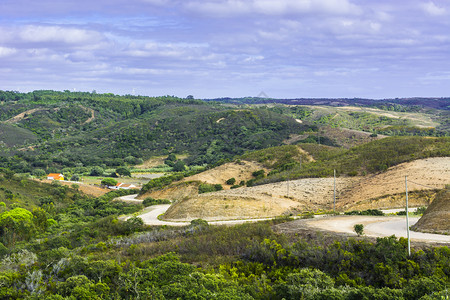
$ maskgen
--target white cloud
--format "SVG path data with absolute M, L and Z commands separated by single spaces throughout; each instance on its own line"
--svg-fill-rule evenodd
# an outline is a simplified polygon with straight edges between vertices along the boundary
M 427 2 L 427 3 L 422 4 L 422 7 L 427 14 L 434 16 L 439 16 L 446 15 L 447 12 L 445 8 L 437 6 L 435 3 L 431 2 Z
M 53 42 L 60 42 L 68 44 L 86 44 L 96 43 L 103 40 L 103 36 L 97 32 L 88 30 L 73 28 L 67 28 L 59 26 L 42 26 L 30 25 L 20 29 L 19 35 L 22 40 L 28 42 L 40 43 Z
M 3 47 L 0 46 L 0 57 L 6 57 L 14 54 L 18 51 L 17 50 L 13 48 Z
M 333 15 L 350 14 L 356 14 L 360 13 L 360 8 L 347 0 L 323 0 L 319 1 L 313 0 L 280 0 L 276 1 L 270 0 L 217 0 L 199 1 L 193 0 L 184 5 L 189 9 L 197 12 L 220 16 L 231 16 L 245 14 L 257 14 L 277 16 L 282 15 L 321 13 Z

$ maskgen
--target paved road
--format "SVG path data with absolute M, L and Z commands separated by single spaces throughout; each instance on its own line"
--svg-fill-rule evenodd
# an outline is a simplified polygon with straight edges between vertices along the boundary
M 356 234 L 353 228 L 355 224 L 364 224 L 364 232 L 366 236 L 377 237 L 382 237 L 394 235 L 397 237 L 406 237 L 406 220 L 405 216 L 337 216 L 333 217 L 316 218 L 306 221 L 309 226 L 325 230 L 350 234 Z M 191 222 L 178 222 L 162 221 L 158 219 L 158 216 L 165 213 L 171 204 L 148 206 L 140 216 L 146 225 L 160 226 L 164 225 L 175 226 L 187 226 Z M 446 235 L 430 234 L 410 231 L 410 239 L 416 241 L 450 243 L 450 236 Z M 270 218 L 264 218 L 260 219 L 233 220 L 225 221 L 213 221 L 207 222 L 212 225 L 226 225 L 239 224 L 247 222 L 254 222 L 266 220 Z M 143 201 L 135 199 L 136 195 L 127 195 L 119 198 L 125 201 Z M 414 225 L 420 217 L 410 217 L 409 222 L 410 226 Z
M 176 226 L 183 226 L 190 225 L 190 222 L 178 222 L 162 221 L 158 219 L 158 216 L 164 213 L 170 206 L 170 204 L 166 204 L 162 205 L 156 205 L 148 207 L 144 213 L 138 216 L 143 220 L 145 224 L 150 225 L 154 225 L 159 226 L 163 225 Z M 240 224 L 248 222 L 254 222 L 267 220 L 271 218 L 261 218 L 259 219 L 233 220 L 221 221 L 208 221 L 209 224 L 214 225 L 227 225 Z
M 117 198 L 116 199 L 116 200 L 120 200 L 126 202 L 130 202 L 141 203 L 144 201 L 142 200 L 137 199 L 135 198 L 139 195 L 137 194 L 133 194 L 131 195 L 122 196 Z

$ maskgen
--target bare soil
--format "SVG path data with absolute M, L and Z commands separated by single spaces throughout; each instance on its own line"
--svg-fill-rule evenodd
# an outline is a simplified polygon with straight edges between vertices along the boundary
M 15 123 L 16 123 L 24 119 L 26 115 L 27 115 L 31 114 L 37 111 L 45 110 L 47 109 L 41 108 L 37 108 L 29 110 L 28 110 L 17 115 L 3 122 L 6 123 L 10 123 L 8 124 Z
M 305 211 L 330 210 L 333 206 L 333 178 L 311 178 L 263 185 L 249 188 L 245 187 L 198 195 L 193 194 L 182 197 L 177 197 L 178 202 L 169 209 L 165 215 L 166 219 L 183 220 L 191 220 L 199 217 L 208 220 L 271 217 L 284 214 L 294 214 Z M 430 158 L 402 164 L 391 168 L 383 173 L 362 177 L 342 177 L 336 179 L 336 187 L 337 193 L 336 206 L 337 210 L 343 211 L 356 209 L 361 210 L 372 208 L 396 208 L 404 206 L 405 176 L 408 176 L 408 191 L 426 191 L 444 188 L 446 184 L 450 184 L 450 157 L 443 158 Z M 191 179 L 213 183 L 220 183 L 229 178 L 241 174 L 237 165 L 228 173 L 224 164 L 223 168 L 216 168 L 197 175 Z M 433 199 L 433 192 L 423 192 L 411 197 L 411 206 L 428 205 Z M 170 193 L 167 193 L 164 198 L 170 199 Z M 175 193 L 175 187 L 171 193 Z
M 405 200 L 405 176 L 407 176 L 408 184 L 408 191 L 414 191 L 438 189 L 443 189 L 445 185 L 450 183 L 450 157 L 437 157 L 417 160 L 395 166 L 382 173 L 359 178 L 350 188 L 343 190 L 339 197 L 340 200 L 338 206 L 341 210 L 379 208 L 395 208 L 404 206 Z M 417 199 L 411 198 L 411 206 L 427 205 L 434 199 L 429 195 L 425 195 Z
M 448 238 L 450 241 L 450 189 L 445 189 L 440 192 L 436 195 L 436 199 L 432 202 L 418 222 L 413 226 L 413 230 L 424 232 L 439 233 L 449 235 Z
M 88 195 L 92 196 L 97 197 L 101 196 L 111 191 L 110 189 L 101 188 L 96 186 L 91 185 L 80 182 L 62 181 L 57 181 L 62 185 L 71 186 L 75 184 L 79 186 L 78 190 L 79 190 L 85 194 Z M 54 182 L 53 180 L 44 179 L 39 181 L 51 184 L 50 183 Z
M 242 181 L 246 181 L 252 178 L 252 173 L 259 170 L 264 169 L 267 174 L 268 170 L 261 165 L 255 162 L 242 161 L 239 163 L 227 163 L 217 167 L 195 175 L 182 179 L 186 182 L 191 181 L 199 181 L 211 184 L 221 184 L 225 189 L 229 189 L 231 185 L 227 185 L 226 182 L 228 179 L 235 178 L 236 180 L 236 184 L 238 184 Z

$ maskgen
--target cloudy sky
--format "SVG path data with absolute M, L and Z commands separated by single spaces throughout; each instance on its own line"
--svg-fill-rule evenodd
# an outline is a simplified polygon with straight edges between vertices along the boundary
M 25 92 L 40 89 L 110 92 L 120 94 L 195 96 L 200 98 L 256 96 L 262 91 L 273 98 L 330 97 L 350 97 L 381 98 L 424 96 L 433 97 L 450 96 L 450 0 L 241 0 L 0 0 L 0 89 Z

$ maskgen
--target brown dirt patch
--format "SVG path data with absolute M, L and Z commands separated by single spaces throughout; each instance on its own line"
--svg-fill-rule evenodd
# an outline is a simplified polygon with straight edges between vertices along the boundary
M 446 189 L 439 192 L 436 196 L 436 198 L 427 209 L 423 216 L 419 220 L 413 227 L 413 230 L 424 232 L 438 233 L 445 234 L 450 234 L 450 189 Z
M 198 195 L 186 195 L 183 200 L 171 207 L 165 217 L 169 219 L 185 219 L 202 218 L 211 220 L 215 219 L 250 218 L 268 217 L 305 211 L 330 210 L 333 206 L 333 178 L 310 178 L 270 184 L 252 187 L 245 187 Z M 394 167 L 383 173 L 364 177 L 342 177 L 336 179 L 336 188 L 337 192 L 336 207 L 339 211 L 354 210 L 362 210 L 372 208 L 395 208 L 404 206 L 404 176 L 407 175 L 409 180 L 408 191 L 417 191 L 411 194 L 410 200 L 411 206 L 428 205 L 434 198 L 434 189 L 441 189 L 450 183 L 450 157 L 443 158 L 429 158 L 399 165 Z M 225 166 L 223 170 L 218 168 L 207 174 L 198 174 L 196 178 L 211 183 L 222 183 L 228 178 L 236 176 L 240 171 L 237 165 L 232 173 L 226 173 Z
M 429 158 L 401 164 L 393 167 L 383 173 L 367 176 L 355 181 L 354 185 L 343 191 L 339 196 L 340 201 L 338 207 L 342 210 L 377 208 L 394 208 L 404 206 L 405 200 L 405 176 L 408 176 L 408 191 L 414 191 L 438 189 L 444 188 L 446 184 L 450 184 L 450 157 L 439 157 L 435 158 Z M 425 195 L 420 203 L 416 203 L 416 205 L 425 205 L 432 200 Z M 399 196 L 389 197 L 393 195 Z
M 47 109 L 41 108 L 37 108 L 29 110 L 28 110 L 17 115 L 3 122 L 6 123 L 10 123 L 8 124 L 15 123 L 16 123 L 24 119 L 26 114 L 27 115 L 28 115 L 33 113 L 37 111 L 45 110 Z
M 371 133 L 343 128 L 336 128 L 326 127 L 326 130 L 320 134 L 334 141 L 338 145 L 347 149 L 370 142 L 376 140 L 381 139 L 387 137 L 383 135 L 377 135 L 377 137 L 370 137 Z
M 85 184 L 78 182 L 63 181 L 59 181 L 60 185 L 73 186 L 71 185 L 76 184 L 79 186 L 78 190 L 79 190 L 85 194 L 88 195 L 92 196 L 97 197 L 101 196 L 111 191 L 112 190 L 101 188 L 96 186 Z M 51 180 L 43 179 L 45 180 L 39 180 L 42 182 L 51 184 L 51 183 L 55 181 Z
M 231 186 L 226 185 L 226 181 L 231 178 L 235 178 L 238 185 L 240 181 L 246 181 L 252 178 L 252 173 L 259 170 L 264 169 L 267 174 L 268 169 L 264 168 L 261 164 L 254 162 L 242 161 L 239 163 L 228 163 L 195 175 L 183 179 L 183 181 L 199 181 L 211 184 L 219 184 L 223 185 L 226 190 Z
M 143 199 L 150 197 L 156 199 L 167 199 L 176 201 L 180 201 L 198 195 L 198 190 L 199 182 L 178 182 L 180 183 L 173 184 L 168 186 L 163 189 L 154 191 L 150 191 L 136 198 Z

